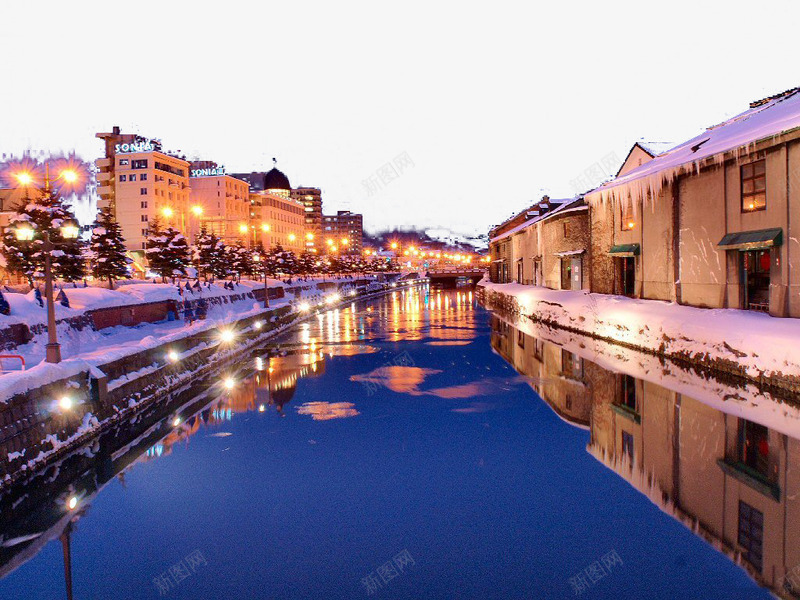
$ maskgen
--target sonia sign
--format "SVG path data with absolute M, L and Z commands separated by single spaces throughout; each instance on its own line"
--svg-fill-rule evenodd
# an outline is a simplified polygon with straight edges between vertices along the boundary
M 115 153 L 147 152 L 153 151 L 157 150 L 156 145 L 150 140 L 146 140 L 144 141 L 131 143 L 117 144 L 115 146 Z
M 191 177 L 197 177 L 214 176 L 225 175 L 225 166 L 219 166 L 214 168 L 196 169 L 190 170 Z

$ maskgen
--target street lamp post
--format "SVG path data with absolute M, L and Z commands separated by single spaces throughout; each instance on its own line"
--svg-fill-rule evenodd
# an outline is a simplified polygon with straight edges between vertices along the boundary
M 265 256 L 263 261 L 264 269 L 263 267 L 264 279 L 264 292 L 265 296 L 264 301 L 264 307 L 269 309 L 269 303 L 268 292 L 269 288 L 268 285 L 267 262 Z M 261 257 L 256 253 L 253 257 L 253 262 L 261 262 Z
M 49 231 L 44 230 L 42 248 L 45 260 L 45 294 L 47 303 L 48 323 L 48 342 L 46 346 L 46 362 L 53 363 L 61 363 L 61 356 L 60 345 L 57 339 L 55 309 L 53 287 L 52 260 L 52 252 L 55 248 L 55 243 L 51 240 Z M 65 239 L 77 239 L 80 231 L 76 222 L 70 219 L 64 222 L 61 227 L 61 236 Z M 31 227 L 16 227 L 15 236 L 20 241 L 33 241 L 34 231 Z M 59 174 L 57 179 L 62 179 L 69 184 L 73 184 L 78 180 L 78 176 L 74 170 L 66 169 Z M 17 178 L 21 185 L 26 186 L 32 185 L 33 178 L 28 172 L 17 173 Z M 46 194 L 50 188 L 49 165 L 45 164 L 45 184 L 44 189 L 34 186 Z

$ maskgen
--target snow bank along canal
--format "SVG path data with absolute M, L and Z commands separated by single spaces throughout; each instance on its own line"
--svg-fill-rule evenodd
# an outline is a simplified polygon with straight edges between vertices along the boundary
M 734 388 L 673 366 L 666 368 L 655 357 L 491 314 L 478 306 L 471 290 L 446 292 L 419 286 L 327 311 L 196 376 L 38 472 L 5 487 L 0 496 L 0 598 L 64 598 L 67 585 L 77 598 L 453 598 L 770 598 L 769 590 L 789 598 L 794 568 L 800 563 L 798 479 L 789 466 L 800 457 L 798 414 L 790 404 L 751 387 Z

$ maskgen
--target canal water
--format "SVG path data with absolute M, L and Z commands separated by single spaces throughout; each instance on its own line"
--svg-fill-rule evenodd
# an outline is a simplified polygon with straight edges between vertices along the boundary
M 770 598 L 765 586 L 790 598 L 791 572 L 800 563 L 798 491 L 796 409 L 753 388 L 737 388 L 647 357 L 493 314 L 479 306 L 472 290 L 442 291 L 422 286 L 323 313 L 217 375 L 166 399 L 164 404 L 83 448 L 39 476 L 0 497 L 0 598 L 65 599 L 71 586 L 75 599 L 203 598 L 328 599 L 455 599 Z

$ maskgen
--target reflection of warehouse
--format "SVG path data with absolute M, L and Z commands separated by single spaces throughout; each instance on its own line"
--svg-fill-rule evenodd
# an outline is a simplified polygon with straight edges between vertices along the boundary
M 530 378 L 529 383 L 534 390 L 558 415 L 572 424 L 586 427 L 590 424 L 591 398 L 586 382 L 586 370 L 595 367 L 575 354 L 562 349 L 554 344 L 546 343 L 518 330 L 493 314 L 491 345 L 520 374 Z
M 787 598 L 800 598 L 800 577 L 790 574 L 800 563 L 800 495 L 800 473 L 789 465 L 800 464 L 800 441 L 761 424 L 720 411 L 701 401 L 624 373 L 612 372 L 558 346 L 525 334 L 495 316 L 492 322 L 492 347 L 520 373 L 532 378 L 532 387 L 555 411 L 569 421 L 590 423 L 590 453 L 665 511 L 743 567 L 760 583 Z M 786 589 L 794 585 L 795 596 Z M 739 392 L 729 389 L 733 399 Z

